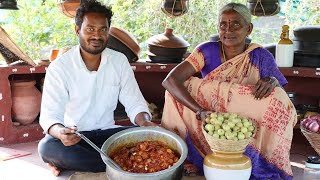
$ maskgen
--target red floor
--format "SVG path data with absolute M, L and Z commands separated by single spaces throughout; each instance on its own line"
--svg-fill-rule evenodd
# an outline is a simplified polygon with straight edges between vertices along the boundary
M 8 145 L 4 147 L 31 152 L 33 154 L 25 156 L 5 161 L 0 161 L 0 180 L 16 180 L 20 179 L 27 180 L 60 180 L 64 180 L 68 179 L 72 172 L 65 172 L 57 178 L 52 176 L 50 172 L 45 165 L 38 156 L 37 151 L 37 142 L 33 142 L 29 143 L 20 144 Z M 294 180 L 301 180 L 304 166 L 304 162 L 308 155 L 316 155 L 316 153 L 303 136 L 299 130 L 295 130 L 293 142 L 291 152 L 291 163 L 293 170 Z M 203 178 L 183 178 L 186 179 L 205 179 Z

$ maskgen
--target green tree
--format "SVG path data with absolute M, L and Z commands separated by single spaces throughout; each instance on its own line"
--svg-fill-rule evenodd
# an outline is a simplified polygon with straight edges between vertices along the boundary
M 154 1 L 146 0 L 104 0 L 105 3 L 111 5 L 114 12 L 114 15 L 112 21 L 113 25 L 126 29 L 138 40 L 142 49 L 140 56 L 145 57 L 146 55 L 147 45 L 145 41 L 152 36 L 158 34 L 163 33 L 166 27 L 170 27 L 174 29 L 174 34 L 181 36 L 190 43 L 189 50 L 192 50 L 197 45 L 202 42 L 209 40 L 209 36 L 217 33 L 216 23 L 219 9 L 226 3 L 232 1 L 217 1 L 189 0 L 189 10 L 185 15 L 174 18 L 169 18 L 162 12 L 161 8 L 162 0 L 152 0 Z M 245 2 L 245 0 L 236 0 L 235 2 Z
M 74 31 L 74 20 L 65 16 L 59 11 L 55 0 L 47 0 L 44 2 L 37 0 L 18 0 L 19 10 L 15 11 L 8 12 L 6 20 L 0 25 L 5 29 L 10 36 L 27 55 L 34 60 L 43 58 L 47 58 L 48 54 L 41 55 L 41 52 L 45 49 L 56 48 L 60 48 L 65 46 L 69 46 L 77 43 L 76 38 Z M 47 57 L 40 57 L 45 56 Z
M 216 29 L 219 9 L 225 4 L 232 1 L 230 0 L 221 1 L 223 0 L 210 0 L 206 1 L 200 0 L 189 0 L 189 9 L 188 13 L 180 17 L 174 18 L 169 18 L 161 11 L 160 7 L 163 0 L 104 0 L 105 3 L 112 5 L 114 13 L 113 21 L 113 25 L 126 29 L 135 36 L 143 49 L 139 56 L 146 57 L 145 52 L 147 48 L 146 40 L 152 36 L 163 32 L 166 26 L 173 28 L 176 35 L 180 35 L 191 44 L 189 51 L 193 50 L 195 46 L 202 42 L 209 40 L 209 36 L 217 33 L 217 27 Z M 291 32 L 295 28 L 300 26 L 320 24 L 320 19 L 319 0 L 282 0 L 281 7 L 281 12 L 274 17 L 259 17 L 253 16 L 253 20 L 254 24 L 264 24 L 264 26 L 254 28 L 253 32 L 250 36 L 254 42 L 261 44 L 275 43 L 278 42 L 281 31 L 281 27 L 284 23 L 289 25 Z M 246 0 L 234 0 L 231 2 L 238 2 L 246 4 Z M 291 37 L 294 35 L 290 33 Z M 274 23 L 280 23 L 275 25 Z
M 174 34 L 181 36 L 190 43 L 189 51 L 193 50 L 195 46 L 202 42 L 209 40 L 209 36 L 217 33 L 217 28 L 218 12 L 221 7 L 232 0 L 189 0 L 189 10 L 185 15 L 174 18 L 167 17 L 161 10 L 161 4 L 163 0 L 101 0 L 101 2 L 111 5 L 114 13 L 111 25 L 120 27 L 129 31 L 139 42 L 142 49 L 140 54 L 141 58 L 145 58 L 147 47 L 146 40 L 154 35 L 159 34 L 164 32 L 165 27 L 170 27 L 174 29 Z M 42 49 L 59 48 L 77 44 L 77 39 L 74 32 L 74 20 L 65 16 L 59 11 L 55 0 L 46 0 L 45 2 L 38 0 L 18 0 L 20 10 L 16 11 L 10 11 L 5 21 L 0 24 L 9 34 L 16 43 L 33 59 L 40 59 Z M 284 23 L 289 25 L 291 31 L 295 28 L 300 26 L 320 24 L 319 0 L 281 0 L 281 12 L 274 17 L 281 20 L 271 29 L 274 19 L 270 19 L 262 17 L 253 17 L 254 23 L 264 22 L 264 27 L 256 28 L 250 36 L 254 42 L 261 44 L 273 43 L 278 41 L 281 30 L 281 27 Z M 233 0 L 233 2 L 240 2 L 245 4 L 247 0 Z

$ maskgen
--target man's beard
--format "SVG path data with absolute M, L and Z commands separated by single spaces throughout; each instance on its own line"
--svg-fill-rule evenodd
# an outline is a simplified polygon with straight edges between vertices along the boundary
M 96 55 L 102 53 L 103 51 L 106 47 L 107 46 L 106 43 L 101 46 L 101 48 L 97 48 L 91 49 L 87 46 L 86 47 L 86 43 L 82 40 L 80 40 L 80 45 L 82 49 L 88 53 Z M 103 44 L 103 42 L 101 39 L 100 42 L 101 40 Z

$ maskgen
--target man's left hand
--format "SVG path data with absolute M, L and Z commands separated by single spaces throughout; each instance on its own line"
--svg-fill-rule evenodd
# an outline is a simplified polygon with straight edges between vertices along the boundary
M 148 113 L 144 112 L 140 112 L 140 114 L 139 112 L 135 118 L 135 123 L 140 126 L 160 126 L 160 125 L 153 122 L 151 122 L 151 118 Z
M 275 87 L 280 86 L 278 80 L 274 77 L 270 76 L 259 80 L 257 84 L 255 86 L 252 93 L 256 99 L 260 100 L 260 99 L 268 97 L 271 93 Z
M 160 124 L 157 124 L 153 122 L 147 121 L 145 121 L 139 125 L 140 127 L 145 126 L 160 126 Z

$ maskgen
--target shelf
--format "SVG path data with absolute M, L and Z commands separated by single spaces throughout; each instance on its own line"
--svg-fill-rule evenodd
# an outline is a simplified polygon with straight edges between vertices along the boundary
M 24 126 L 15 126 L 12 124 L 11 105 L 12 105 L 11 96 L 10 82 L 8 78 L 12 75 L 19 74 L 39 74 L 35 77 L 42 76 L 46 73 L 47 66 L 39 66 L 35 67 L 29 66 L 24 66 L 2 67 L 0 65 L 0 145 L 5 144 L 20 143 L 38 140 L 44 136 L 37 119 L 33 124 Z M 165 90 L 162 86 L 161 83 L 170 71 L 177 66 L 177 63 L 170 64 L 152 63 L 142 60 L 129 64 L 133 70 L 142 93 L 147 101 L 155 103 L 158 107 L 163 107 Z M 301 99 L 301 103 L 316 104 L 320 95 L 320 91 L 314 90 L 320 88 L 320 68 L 291 67 L 293 68 L 280 68 L 281 73 L 282 72 L 289 82 L 285 89 L 288 91 L 296 92 L 300 97 L 308 96 L 312 95 L 312 100 L 306 99 Z M 122 125 L 131 125 L 130 119 L 124 118 L 119 118 L 115 123 Z M 162 120 L 155 120 L 156 123 L 160 123 Z M 294 127 L 298 129 L 298 126 Z
M 284 76 L 289 77 L 303 77 L 316 78 L 320 78 L 320 68 L 316 68 L 298 67 L 291 67 L 287 68 L 279 68 L 281 72 L 282 72 Z
M 140 62 L 130 63 L 131 66 L 135 73 L 136 72 L 169 72 L 177 65 L 176 63 L 170 64 L 151 63 L 145 62 L 144 63 L 143 60 Z M 279 68 L 283 75 L 287 77 L 303 77 L 316 78 L 320 78 L 320 68 L 297 67 L 290 67 L 288 68 Z
M 130 63 L 131 66 L 134 72 L 166 72 L 166 73 L 171 71 L 177 64 L 166 64 L 156 63 L 140 62 L 136 62 L 134 63 Z
M 45 74 L 47 66 L 39 66 L 35 67 L 27 65 L 28 66 L 15 66 L 7 67 L 9 66 L 1 67 L 0 65 L 0 145 L 5 144 L 20 143 L 29 142 L 33 141 L 38 140 L 44 136 L 42 129 L 39 124 L 37 118 L 32 124 L 26 125 L 14 126 L 12 120 L 11 108 L 12 104 L 11 93 L 11 89 L 10 82 L 8 78 L 12 75 L 36 74 L 40 75 L 41 74 Z
M 8 67 L 10 66 L 1 67 L 0 65 L 0 73 L 1 75 L 8 74 L 24 74 L 41 73 L 45 73 L 47 66 L 37 66 L 35 67 L 27 65 L 25 66 L 14 66 Z

